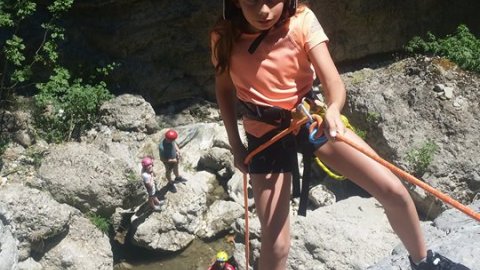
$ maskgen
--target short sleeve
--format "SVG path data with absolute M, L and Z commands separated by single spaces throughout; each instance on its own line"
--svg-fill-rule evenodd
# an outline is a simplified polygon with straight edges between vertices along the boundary
M 146 173 L 142 173 L 142 179 L 144 183 L 149 183 L 151 181 L 151 177 L 150 174 Z
M 314 47 L 319 44 L 323 42 L 328 42 L 328 38 L 313 11 L 307 8 L 304 13 L 304 21 L 302 25 L 302 32 L 304 36 L 304 48 L 307 53 Z

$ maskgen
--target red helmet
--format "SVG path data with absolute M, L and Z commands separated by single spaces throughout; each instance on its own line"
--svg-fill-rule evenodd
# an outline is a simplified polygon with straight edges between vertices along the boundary
M 169 140 L 175 140 L 178 136 L 177 132 L 175 130 L 171 129 L 169 129 L 165 134 L 165 138 Z
M 144 157 L 141 162 L 143 168 L 144 166 L 144 168 L 148 167 L 148 166 L 153 164 L 153 159 L 149 157 Z

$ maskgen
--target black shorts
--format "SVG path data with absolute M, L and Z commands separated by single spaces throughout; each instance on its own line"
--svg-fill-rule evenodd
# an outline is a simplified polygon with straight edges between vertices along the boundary
M 319 145 L 315 145 L 309 142 L 308 137 L 308 129 L 303 125 L 299 132 L 296 136 L 290 133 L 254 156 L 249 165 L 249 173 L 254 174 L 283 173 L 292 172 L 294 167 L 292 166 L 298 166 L 296 156 L 298 152 L 302 152 L 315 151 L 325 143 Z M 248 149 L 249 153 L 273 137 L 278 131 L 268 132 L 264 137 L 258 138 L 247 133 Z

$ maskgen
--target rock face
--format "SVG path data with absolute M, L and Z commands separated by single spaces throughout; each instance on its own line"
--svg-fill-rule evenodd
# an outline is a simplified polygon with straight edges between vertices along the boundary
M 132 131 L 141 132 L 149 134 L 153 133 L 158 130 L 158 124 L 155 119 L 155 112 L 149 103 L 148 103 L 141 97 L 128 94 L 120 96 L 117 98 L 103 104 L 100 109 L 100 113 L 101 117 L 100 122 L 105 125 L 114 127 L 121 131 Z
M 88 219 L 76 215 L 72 220 L 69 234 L 58 244 L 46 253 L 39 262 L 46 269 L 63 269 L 67 268 L 78 269 L 94 269 L 109 270 L 113 268 L 113 258 L 110 243 L 108 237 L 97 229 Z
M 17 245 L 16 241 L 11 232 L 9 228 L 3 224 L 3 221 L 0 221 L 0 247 L 1 245 L 0 254 L 0 269 L 12 269 L 17 266 L 18 258 L 18 252 Z
M 291 269 L 301 269 L 295 258 L 301 258 L 305 262 L 304 269 L 336 269 L 340 270 L 357 269 L 364 269 L 368 266 L 375 263 L 377 259 L 387 255 L 392 246 L 398 241 L 396 236 L 390 228 L 383 209 L 375 199 L 365 199 L 358 197 L 353 197 L 333 205 L 320 208 L 308 214 L 306 218 L 299 216 L 293 226 L 293 245 L 290 263 Z M 369 243 L 369 247 L 365 248 L 364 243 Z M 315 267 L 323 264 L 323 268 Z M 356 256 L 351 256 L 354 250 Z
M 478 255 L 480 236 L 480 228 L 477 222 L 468 217 L 462 213 L 451 208 L 443 213 L 432 222 L 426 222 L 422 224 L 426 236 L 428 248 L 429 248 L 457 262 L 460 262 L 471 269 L 478 269 L 479 262 Z M 378 263 L 366 269 L 370 270 L 395 270 L 393 269 L 407 270 L 411 269 L 407 257 L 407 253 L 403 246 L 398 245 L 392 252 L 390 256 L 383 259 Z M 468 206 L 476 212 L 480 212 L 480 199 Z
M 366 139 L 380 154 L 401 167 L 423 179 L 430 185 L 467 204 L 480 189 L 479 180 L 480 157 L 477 132 L 480 121 L 476 116 L 480 111 L 479 103 L 480 97 L 478 75 L 458 70 L 455 66 L 437 58 L 421 57 L 417 59 L 410 58 L 373 69 L 366 68 L 355 72 L 343 74 L 348 90 L 348 105 L 346 110 L 355 126 L 367 132 Z M 443 210 L 441 204 L 430 195 L 417 188 L 412 187 L 412 193 L 421 212 L 425 215 L 435 217 Z M 448 85 L 452 92 L 448 94 L 449 90 L 441 85 Z M 466 191 L 462 186 L 469 187 Z M 430 159 L 427 165 L 426 159 Z
M 123 161 L 112 157 L 96 148 L 80 143 L 70 143 L 52 148 L 39 169 L 39 174 L 42 180 L 39 184 L 45 189 L 49 191 L 56 200 L 62 202 L 67 203 L 85 212 L 92 211 L 99 214 L 109 216 L 113 213 L 116 207 L 122 207 L 127 208 L 132 207 L 143 201 L 143 187 L 139 184 L 138 177 L 135 177 L 136 173 L 136 168 L 131 168 Z
M 0 269 L 113 269 L 113 257 L 108 237 L 97 229 L 89 220 L 81 216 L 81 212 L 70 206 L 56 202 L 48 193 L 35 189 L 29 188 L 19 184 L 9 184 L 0 188 L 0 244 Z
M 69 56 L 73 64 L 84 63 L 97 66 L 115 62 L 122 65 L 113 73 L 113 83 L 119 92 L 134 92 L 141 95 L 156 108 L 161 104 L 190 97 L 205 97 L 213 99 L 213 71 L 210 61 L 209 30 L 222 11 L 221 1 L 190 0 L 186 1 L 156 1 L 111 0 L 107 1 L 78 1 L 67 21 L 71 52 Z M 438 35 L 444 35 L 453 31 L 459 23 L 464 23 L 476 33 L 480 32 L 476 11 L 480 9 L 480 2 L 476 0 L 460 0 L 453 3 L 447 0 L 415 0 L 397 1 L 381 0 L 377 1 L 343 0 L 334 1 L 324 0 L 309 1 L 330 39 L 330 48 L 336 61 L 354 60 L 369 55 L 400 50 L 411 37 L 431 31 Z

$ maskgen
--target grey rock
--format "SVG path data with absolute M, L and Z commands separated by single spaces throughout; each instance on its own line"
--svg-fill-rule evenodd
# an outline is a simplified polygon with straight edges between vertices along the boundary
M 3 224 L 1 217 L 2 217 L 2 213 L 0 213 L 0 269 L 14 269 L 17 267 L 18 259 L 18 250 L 16 240 L 12 234 L 9 228 Z
M 38 185 L 50 192 L 57 201 L 67 203 L 79 209 L 83 212 L 93 211 L 93 212 L 108 216 L 114 213 L 116 207 L 132 207 L 144 200 L 144 189 L 141 185 L 140 179 L 140 175 L 136 168 L 131 168 L 123 161 L 110 156 L 91 145 L 80 143 L 68 143 L 51 148 L 49 154 L 45 157 L 39 170 L 39 175 L 43 181 Z
M 233 222 L 244 214 L 243 207 L 235 202 L 229 201 L 217 200 L 211 205 L 205 215 L 204 222 L 204 228 L 200 229 L 197 233 L 199 237 L 208 239 L 220 234 L 221 233 L 230 230 Z
M 128 94 L 124 94 L 104 103 L 100 108 L 100 120 L 102 124 L 109 126 L 113 126 L 122 131 L 131 131 L 153 133 L 158 129 L 158 125 L 155 119 L 155 112 L 150 104 L 145 101 L 142 97 Z

